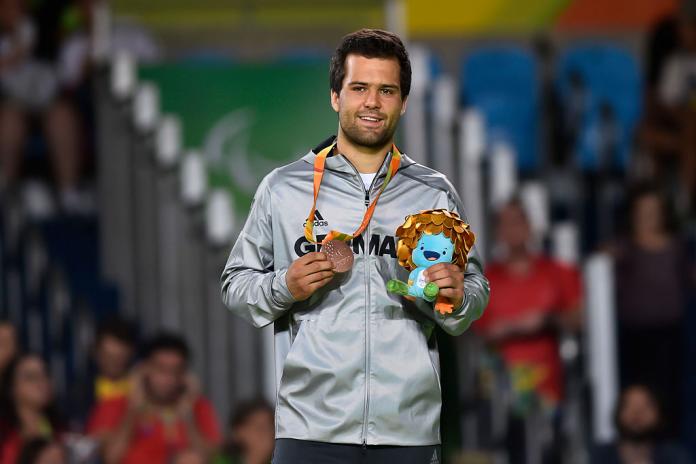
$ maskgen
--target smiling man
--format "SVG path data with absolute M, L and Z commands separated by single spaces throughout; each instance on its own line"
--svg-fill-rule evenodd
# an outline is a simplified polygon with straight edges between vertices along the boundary
M 454 305 L 453 313 L 443 316 L 424 300 L 412 301 L 386 291 L 386 282 L 393 278 L 404 280 L 408 272 L 397 264 L 395 231 L 406 215 L 425 209 L 445 208 L 462 214 L 459 198 L 443 174 L 415 163 L 394 145 L 394 133 L 405 110 L 411 81 L 411 67 L 406 50 L 397 35 L 381 30 L 364 29 L 345 36 L 330 61 L 330 101 L 339 118 L 338 133 L 297 161 L 272 171 L 259 185 L 249 217 L 232 250 L 222 275 L 222 297 L 227 307 L 259 328 L 275 322 L 277 388 L 275 464 L 316 463 L 362 463 L 439 464 L 441 391 L 437 345 L 432 331 L 436 324 L 452 335 L 460 335 L 482 314 L 490 294 L 477 254 L 472 250 L 465 273 L 453 264 L 438 263 L 427 270 L 426 280 L 436 283 Z

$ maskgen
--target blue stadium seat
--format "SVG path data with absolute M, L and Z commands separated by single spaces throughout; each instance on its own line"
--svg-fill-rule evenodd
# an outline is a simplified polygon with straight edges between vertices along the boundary
M 641 116 L 642 106 L 642 79 L 639 67 L 633 55 L 629 51 L 610 43 L 587 43 L 574 46 L 565 51 L 558 61 L 556 87 L 564 113 L 571 111 L 579 92 L 583 101 L 581 113 L 578 118 L 577 136 L 575 141 L 574 154 L 578 165 L 586 171 L 597 171 L 604 162 L 601 158 L 602 130 L 605 121 L 609 119 L 614 127 L 613 144 L 608 162 L 612 168 L 623 171 L 628 164 L 633 145 L 636 128 Z
M 535 171 L 540 166 L 540 139 L 539 134 L 540 106 L 540 87 L 537 61 L 534 55 L 525 48 L 511 45 L 507 46 L 501 45 L 478 49 L 464 58 L 461 68 L 461 101 L 463 105 L 477 108 L 484 115 L 489 142 L 503 141 L 511 145 L 516 152 L 518 169 L 526 173 Z

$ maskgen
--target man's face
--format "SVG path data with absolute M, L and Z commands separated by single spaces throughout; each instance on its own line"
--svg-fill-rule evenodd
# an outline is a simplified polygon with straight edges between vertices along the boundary
M 67 462 L 67 458 L 65 450 L 57 443 L 53 443 L 45 448 L 39 455 L 34 462 L 37 464 L 61 464 Z
M 645 441 L 653 438 L 658 426 L 659 418 L 659 413 L 652 397 L 644 388 L 638 387 L 633 387 L 627 392 L 619 415 L 619 427 L 621 434 L 624 438 L 636 441 Z
M 498 215 L 497 228 L 497 238 L 500 244 L 507 249 L 518 249 L 527 245 L 530 239 L 531 232 L 528 221 L 523 211 L 516 205 L 506 205 L 500 211 Z
M 651 233 L 662 232 L 664 220 L 661 201 L 657 195 L 648 194 L 641 197 L 636 201 L 633 212 L 633 227 L 635 232 L 639 234 L 653 232 Z
M 145 380 L 148 392 L 154 402 L 158 404 L 169 404 L 177 401 L 180 396 L 183 392 L 185 387 L 186 362 L 179 352 L 171 350 L 162 350 L 153 353 L 146 363 L 145 376 Z
M 257 410 L 248 417 L 245 422 L 236 427 L 232 432 L 237 444 L 248 457 L 257 457 L 265 461 L 270 460 L 274 446 L 274 418 L 271 412 L 263 410 Z
M 99 343 L 96 354 L 96 361 L 100 374 L 112 379 L 118 379 L 127 375 L 129 365 L 133 351 L 132 347 L 128 344 L 110 335 L 105 335 Z
M 35 408 L 43 408 L 52 400 L 52 390 L 49 378 L 43 361 L 39 358 L 32 356 L 24 358 L 19 362 L 15 376 L 14 387 L 14 397 L 17 403 Z
M 331 103 L 333 108 L 339 115 L 340 130 L 353 145 L 371 148 L 381 148 L 391 141 L 401 116 L 406 110 L 406 101 L 401 97 L 400 78 L 400 65 L 396 59 L 368 58 L 350 53 L 345 60 L 345 74 L 340 93 L 331 92 Z

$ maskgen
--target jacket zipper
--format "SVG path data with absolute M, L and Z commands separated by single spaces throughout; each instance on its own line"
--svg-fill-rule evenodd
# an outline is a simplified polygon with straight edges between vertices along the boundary
M 364 265 L 365 278 L 365 299 L 366 303 L 365 310 L 365 323 L 366 327 L 365 346 L 365 384 L 364 407 L 362 435 L 362 443 L 363 447 L 367 447 L 367 435 L 369 406 L 370 360 L 369 352 L 370 344 L 370 299 L 369 284 L 370 280 L 369 263 L 369 248 L 370 226 L 369 222 L 364 232 L 365 251 L 364 258 L 365 266 Z M 364 193 L 364 202 L 366 209 L 369 205 L 369 194 L 373 186 L 379 175 L 379 170 L 372 180 L 370 187 L 366 189 L 359 173 L 349 160 L 345 158 L 349 165 L 354 169 Z
M 370 394 L 369 396 L 370 382 L 370 298 L 369 285 L 370 281 L 369 262 L 370 258 L 369 253 L 369 236 L 370 226 L 369 222 L 365 230 L 366 237 L 364 237 L 365 247 L 365 272 L 365 322 L 366 326 L 365 345 L 365 389 L 364 410 L 362 440 L 365 447 L 367 444 L 369 406 Z M 369 204 L 369 191 L 365 191 L 365 202 L 366 208 Z

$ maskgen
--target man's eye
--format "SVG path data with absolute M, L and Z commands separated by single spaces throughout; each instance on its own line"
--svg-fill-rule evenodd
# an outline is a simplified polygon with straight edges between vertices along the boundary
M 393 94 L 393 90 L 388 88 L 383 88 L 385 89 L 381 89 L 382 93 L 386 95 L 390 95 Z
M 365 90 L 365 87 L 354 87 L 353 90 L 356 91 L 361 92 Z

